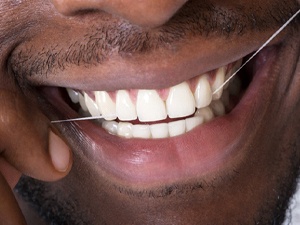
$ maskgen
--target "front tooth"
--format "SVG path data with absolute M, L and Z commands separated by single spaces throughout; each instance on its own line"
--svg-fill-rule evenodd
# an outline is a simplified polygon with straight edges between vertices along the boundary
M 84 93 L 84 97 L 87 109 L 88 109 L 89 113 L 93 116 L 100 116 L 100 113 L 97 105 L 95 101 L 94 101 L 89 97 L 87 93 Z
M 225 67 L 222 67 L 217 70 L 216 77 L 212 85 L 212 90 L 213 96 L 213 100 L 216 100 L 220 98 L 222 94 L 223 90 L 224 87 L 221 88 L 218 92 L 214 93 L 219 87 L 224 83 L 225 79 L 225 75 L 226 69 Z
M 195 116 L 196 117 L 188 118 L 184 121 L 186 121 L 186 132 L 187 132 L 193 129 L 204 122 L 204 118 L 203 117 Z
M 199 78 L 194 94 L 196 106 L 198 108 L 202 108 L 207 106 L 211 103 L 212 99 L 212 93 L 211 88 L 208 79 L 209 78 L 205 75 Z
M 161 124 L 156 124 L 150 125 L 150 129 L 152 137 L 153 138 L 165 138 L 169 137 L 169 131 L 168 124 L 166 123 L 159 123 Z
M 167 118 L 167 116 L 165 104 L 158 94 L 157 91 L 153 90 L 140 90 L 138 91 L 137 100 L 137 107 L 136 105 L 137 113 L 138 117 L 140 121 L 144 122 L 157 121 L 162 120 Z
M 167 111 L 170 118 L 175 118 L 184 117 L 193 114 L 195 111 L 195 100 L 193 95 L 187 83 L 185 82 L 184 82 L 180 84 L 172 87 L 170 89 L 169 95 L 167 99 L 166 105 L 167 107 Z
M 172 137 L 180 135 L 185 133 L 185 124 L 186 124 L 185 120 L 181 120 L 177 121 L 168 123 L 169 133 L 170 137 Z
M 114 120 L 117 118 L 116 115 L 116 105 L 112 100 L 107 92 L 103 91 L 96 91 L 95 94 L 96 101 L 101 114 L 102 114 L 105 120 Z
M 120 120 L 127 121 L 133 120 L 137 119 L 137 115 L 135 106 L 132 102 L 129 95 L 128 91 L 123 90 L 119 90 L 117 93 L 116 100 L 116 115 Z
M 132 131 L 133 125 L 130 123 L 125 122 L 124 124 L 124 122 L 120 122 L 119 124 L 118 122 L 118 128 L 117 132 L 118 136 L 124 137 L 127 138 L 131 138 L 132 136 Z
M 88 111 L 88 109 L 86 105 L 84 96 L 80 93 L 79 94 L 79 103 L 83 111 Z
M 76 104 L 77 103 L 79 103 L 79 93 L 76 91 L 72 89 L 66 88 L 68 89 L 66 89 L 70 98 L 72 102 Z
M 132 129 L 132 133 L 133 137 L 138 138 L 151 138 L 151 134 L 149 125 L 133 125 Z

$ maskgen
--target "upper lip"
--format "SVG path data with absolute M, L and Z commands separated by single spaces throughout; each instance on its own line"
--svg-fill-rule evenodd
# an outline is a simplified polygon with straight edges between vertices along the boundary
M 233 62 L 247 55 L 260 47 L 262 41 L 251 42 L 246 44 L 242 42 L 233 46 L 216 46 L 212 47 L 209 40 L 205 41 L 201 40 L 198 47 L 196 40 L 192 45 L 187 44 L 184 49 L 179 48 L 173 52 L 171 50 L 160 54 L 155 53 L 150 53 L 142 56 L 138 55 L 126 56 L 113 55 L 109 60 L 102 64 L 84 66 L 70 65 L 59 71 L 59 75 L 53 74 L 47 74 L 47 78 L 41 75 L 35 75 L 26 77 L 29 82 L 34 85 L 55 86 L 66 87 L 79 90 L 91 91 L 98 90 L 113 91 L 123 89 L 160 89 L 167 88 L 204 73 L 228 64 Z M 201 46 L 206 45 L 206 41 L 208 48 L 202 48 Z

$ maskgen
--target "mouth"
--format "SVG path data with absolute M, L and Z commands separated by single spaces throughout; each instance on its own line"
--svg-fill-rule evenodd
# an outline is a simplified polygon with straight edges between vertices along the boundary
M 270 89 L 273 84 L 269 82 L 271 70 L 278 49 L 274 46 L 270 46 L 261 51 L 246 68 L 240 71 L 232 82 L 216 93 L 217 88 L 238 69 L 247 56 L 204 74 L 199 75 L 168 88 L 160 89 L 131 89 L 111 91 L 89 91 L 67 88 L 44 88 L 43 92 L 52 105 L 63 115 L 70 118 L 85 116 L 103 116 L 103 119 L 91 121 L 80 121 L 58 124 L 62 127 L 68 127 L 75 124 L 76 130 L 81 134 L 77 144 L 82 147 L 92 161 L 96 163 L 102 175 L 134 187 L 167 183 L 207 176 L 216 175 L 240 164 L 248 153 L 244 145 L 248 142 L 255 127 L 254 119 L 257 124 L 263 116 L 268 104 L 262 100 L 270 97 Z
M 230 111 L 241 96 L 241 82 L 239 77 L 235 77 L 234 81 L 219 90 L 217 90 L 242 64 L 242 59 L 235 62 L 198 76 L 171 87 L 158 90 L 150 89 L 118 90 L 113 92 L 99 91 L 85 91 L 66 88 L 69 97 L 73 104 L 72 108 L 78 111 L 78 116 L 99 117 L 103 117 L 103 119 L 98 119 L 97 123 L 110 134 L 125 138 L 159 139 L 178 136 L 190 131 L 196 127 L 212 120 L 217 116 L 221 116 Z

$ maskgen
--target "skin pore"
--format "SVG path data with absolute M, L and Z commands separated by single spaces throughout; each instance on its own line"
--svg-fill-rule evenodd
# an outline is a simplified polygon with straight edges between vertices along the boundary
M 242 73 L 241 80 L 249 73 L 253 76 L 242 99 L 230 112 L 178 137 L 155 140 L 143 140 L 127 139 L 109 134 L 93 122 L 69 123 L 50 125 L 50 120 L 78 116 L 66 94 L 65 87 L 84 91 L 132 89 L 164 89 L 236 61 L 252 53 L 294 13 L 299 9 L 299 2 L 292 0 L 247 1 L 221 0 L 190 1 L 174 0 L 137 2 L 132 0 L 125 1 L 35 0 L 23 1 L 5 0 L 0 3 L 1 16 L 0 29 L 1 98 L 5 102 L 16 102 L 10 111 L 0 110 L 1 116 L 14 114 L 6 126 L 1 118 L 1 135 L 5 130 L 10 134 L 1 140 L 1 156 L 20 172 L 24 174 L 14 189 L 28 224 L 168 224 L 280 224 L 284 221 L 290 198 L 295 191 L 300 163 L 300 102 L 299 17 L 294 20 Z M 54 149 L 60 149 L 53 158 L 51 143 L 59 143 L 47 138 L 49 128 L 66 141 L 72 150 L 72 157 L 62 153 L 65 148 L 62 144 Z M 20 151 L 12 153 L 15 148 L 11 143 L 18 143 L 18 136 L 24 139 L 19 145 Z M 13 127 L 25 127 L 15 134 Z M 23 155 L 24 163 L 15 155 Z M 67 168 L 57 172 L 52 168 Z M 44 149 L 49 149 L 51 158 Z M 41 146 L 35 150 L 32 146 Z

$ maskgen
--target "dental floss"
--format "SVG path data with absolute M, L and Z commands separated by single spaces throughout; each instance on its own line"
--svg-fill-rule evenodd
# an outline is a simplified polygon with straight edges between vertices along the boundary
M 219 87 L 212 93 L 215 94 L 223 88 L 239 71 L 247 64 L 265 47 L 280 33 L 283 29 L 287 27 L 292 20 L 300 13 L 300 8 L 296 13 L 291 16 L 289 20 L 288 20 L 262 45 L 247 61 L 243 64 Z M 103 116 L 98 116 L 94 117 L 93 116 L 89 117 L 84 117 L 71 119 L 59 120 L 51 121 L 52 124 L 66 122 L 80 121 L 87 120 L 103 119 L 105 117 Z
M 70 119 L 61 120 L 57 120 L 51 121 L 52 124 L 57 123 L 67 122 L 78 121 L 87 120 L 102 119 L 105 117 L 103 116 L 98 116 L 94 117 L 93 116 L 89 117 L 85 117 Z M 108 115 L 111 116 L 116 116 L 114 115 Z
M 300 13 L 300 9 L 292 16 L 291 16 L 289 20 L 284 24 L 268 39 L 253 55 L 243 64 L 225 81 L 223 81 L 225 82 L 212 93 L 215 94 L 223 88 L 238 72 L 247 64 L 265 47 L 282 31 L 285 27 L 287 27 L 290 22 Z

